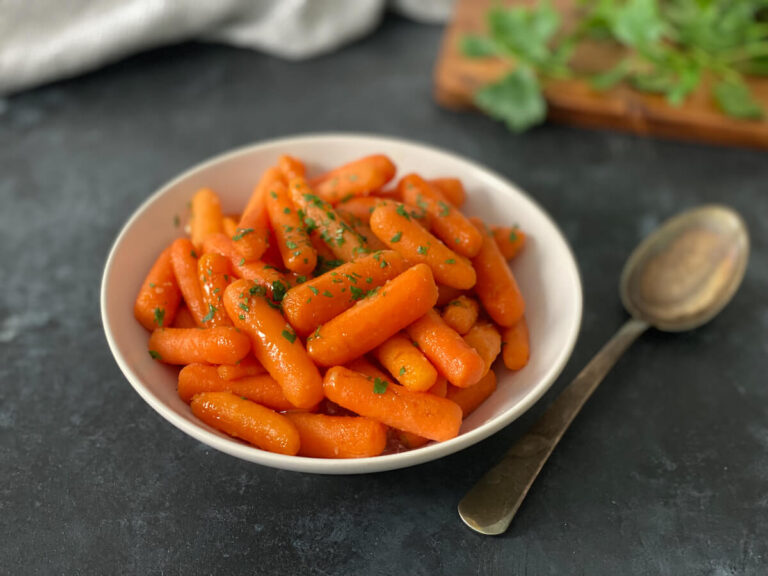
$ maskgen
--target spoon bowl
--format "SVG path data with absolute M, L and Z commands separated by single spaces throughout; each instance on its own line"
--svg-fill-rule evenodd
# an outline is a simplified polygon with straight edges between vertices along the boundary
M 633 317 L 641 319 L 660 330 L 671 332 L 685 331 L 701 326 L 718 314 L 734 295 L 744 277 L 749 253 L 749 240 L 746 226 L 739 214 L 726 206 L 708 205 L 685 212 L 667 221 L 636 248 L 625 265 L 620 282 L 621 299 L 626 309 Z

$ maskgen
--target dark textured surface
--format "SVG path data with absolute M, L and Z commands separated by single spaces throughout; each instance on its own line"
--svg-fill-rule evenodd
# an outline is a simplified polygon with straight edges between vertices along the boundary
M 640 140 L 632 137 L 549 126 L 518 138 L 483 117 L 439 110 L 431 100 L 431 70 L 441 31 L 392 19 L 374 36 L 334 55 L 298 65 L 243 51 L 193 44 L 137 57 L 97 73 L 0 102 L 0 500 L 0 574 L 171 574 L 256 572 L 294 574 L 766 574 L 768 556 L 768 156 L 763 152 Z M 149 193 L 187 167 L 231 147 L 286 134 L 329 130 L 356 130 L 398 135 L 439 145 L 477 159 L 528 189 L 559 222 L 572 244 L 583 273 L 586 311 L 580 339 L 565 373 L 542 402 L 502 432 L 463 453 L 408 470 L 357 477 L 310 476 L 267 469 L 210 450 L 168 425 L 133 392 L 113 361 L 101 331 L 98 304 L 100 274 L 109 245 L 128 216 Z M 620 267 L 633 246 L 661 220 L 688 206 L 717 200 L 742 211 L 752 231 L 753 252 L 745 283 L 733 303 L 709 326 L 685 335 L 646 334 L 616 367 L 554 453 L 506 536 L 483 538 L 464 527 L 456 513 L 456 502 L 625 319 L 616 294 Z

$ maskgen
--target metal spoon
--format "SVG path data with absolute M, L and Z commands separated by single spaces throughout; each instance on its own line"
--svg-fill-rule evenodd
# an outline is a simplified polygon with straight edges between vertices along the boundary
M 705 324 L 724 308 L 738 289 L 744 275 L 748 259 L 749 241 L 746 225 L 738 214 L 727 207 L 710 205 L 688 211 L 667 221 L 635 250 L 627 262 L 621 275 L 620 292 L 623 304 L 632 317 L 604 346 L 568 387 L 564 389 L 531 430 L 514 444 L 499 464 L 486 473 L 459 503 L 458 510 L 463 521 L 472 529 L 485 535 L 497 535 L 505 532 L 535 479 L 567 428 L 606 375 L 629 346 L 651 326 L 669 332 L 690 330 Z

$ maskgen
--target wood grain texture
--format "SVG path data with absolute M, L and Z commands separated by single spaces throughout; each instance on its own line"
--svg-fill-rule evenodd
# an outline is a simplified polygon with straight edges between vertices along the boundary
M 664 96 L 641 93 L 623 85 L 604 92 L 595 91 L 586 81 L 569 79 L 549 82 L 545 87 L 545 95 L 549 105 L 549 120 L 586 127 L 617 129 L 644 135 L 734 145 L 768 148 L 768 121 L 745 121 L 729 118 L 719 111 L 704 84 L 679 108 L 668 104 Z M 467 59 L 460 52 L 460 39 L 468 33 L 482 33 L 485 29 L 485 14 L 495 0 L 458 0 L 452 22 L 447 26 L 435 71 L 435 99 L 443 106 L 454 109 L 473 108 L 473 95 L 479 88 L 503 74 L 509 65 L 495 59 Z M 579 48 L 573 58 L 573 68 L 580 72 L 592 72 L 605 69 L 620 58 L 621 53 L 613 47 L 597 43 L 587 43 Z M 749 84 L 756 97 L 768 110 L 768 78 L 749 78 Z M 576 17 L 574 0 L 556 0 L 552 3 L 561 11 L 566 29 L 573 25 Z M 505 0 L 505 4 L 533 4 L 527 0 Z

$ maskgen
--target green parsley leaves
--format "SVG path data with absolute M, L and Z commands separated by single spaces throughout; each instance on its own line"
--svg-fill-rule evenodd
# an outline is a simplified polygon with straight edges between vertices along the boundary
M 155 308 L 154 311 L 154 320 L 158 327 L 162 327 L 165 315 L 165 309 L 161 308 Z
M 386 392 L 388 386 L 388 382 L 378 377 L 377 376 L 374 380 L 373 393 L 380 395 Z

